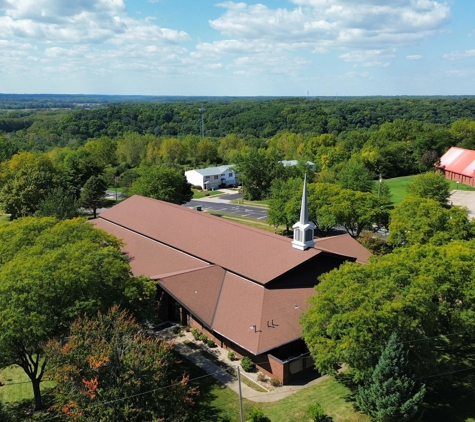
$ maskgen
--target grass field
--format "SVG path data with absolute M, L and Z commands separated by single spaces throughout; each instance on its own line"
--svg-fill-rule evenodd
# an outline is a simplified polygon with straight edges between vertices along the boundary
M 210 190 L 205 191 L 197 190 L 193 189 L 193 199 L 198 199 L 210 196 L 220 195 L 224 193 L 218 190 L 212 191 L 208 191 Z
M 410 176 L 406 176 L 390 179 L 385 180 L 386 185 L 389 187 L 392 195 L 392 199 L 393 205 L 397 205 L 404 199 L 407 194 L 407 186 L 411 183 L 415 176 L 414 174 Z M 461 184 L 457 185 L 455 181 L 450 181 L 450 190 L 454 190 L 456 189 L 460 190 L 475 191 L 475 189 L 469 186 Z
M 5 384 L 0 389 L 0 401 L 5 402 L 15 402 L 27 399 L 33 399 L 33 394 L 32 385 L 30 380 L 23 370 L 23 369 L 15 365 L 13 365 L 0 370 L 0 381 Z M 41 385 L 42 392 L 54 386 L 52 382 L 45 381 Z

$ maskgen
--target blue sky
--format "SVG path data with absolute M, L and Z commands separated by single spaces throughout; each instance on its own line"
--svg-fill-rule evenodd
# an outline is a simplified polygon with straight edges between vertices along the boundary
M 0 0 L 0 93 L 51 93 L 245 96 L 261 95 L 280 96 L 390 95 L 475 95 L 475 7 L 472 0 L 307 0 L 218 1 L 200 0 Z

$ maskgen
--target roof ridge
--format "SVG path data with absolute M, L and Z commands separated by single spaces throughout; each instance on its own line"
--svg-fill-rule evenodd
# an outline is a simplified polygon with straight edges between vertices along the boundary
M 214 264 L 210 264 L 205 266 L 178 271 L 161 274 L 154 275 L 150 277 L 153 280 L 162 279 L 184 274 L 202 270 L 209 269 L 215 267 L 220 267 Z

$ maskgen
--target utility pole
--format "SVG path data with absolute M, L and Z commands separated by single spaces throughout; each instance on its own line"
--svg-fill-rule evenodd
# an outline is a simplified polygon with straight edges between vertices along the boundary
M 379 178 L 378 193 L 378 198 L 379 200 L 381 187 L 382 182 L 383 178 L 382 180 L 382 175 L 380 174 Z
M 203 140 L 204 136 L 204 113 L 205 109 L 204 107 L 200 107 L 199 109 L 201 117 L 200 122 L 200 129 L 201 137 Z
M 245 422 L 243 407 L 242 397 L 241 382 L 240 368 L 241 367 L 237 366 L 238 379 L 239 389 L 239 394 L 240 410 L 241 422 Z

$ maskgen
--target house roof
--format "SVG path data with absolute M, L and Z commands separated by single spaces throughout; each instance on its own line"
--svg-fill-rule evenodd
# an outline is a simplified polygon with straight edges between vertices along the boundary
M 282 163 L 284 167 L 287 166 L 295 166 L 298 164 L 298 160 L 283 160 L 279 162 Z M 315 166 L 315 164 L 309 161 L 306 161 L 306 164 L 309 166 Z
M 438 168 L 455 173 L 463 175 L 470 177 L 474 177 L 475 167 L 475 151 L 456 147 L 451 147 L 441 158 Z
M 251 228 L 180 206 L 139 196 L 133 196 L 104 212 L 93 222 L 95 226 L 124 240 L 123 251 L 128 254 L 133 275 L 147 275 L 159 281 L 160 285 L 180 303 L 211 329 L 256 355 L 260 354 L 300 338 L 299 316 L 307 307 L 307 299 L 315 293 L 313 286 L 318 274 L 332 268 L 347 257 L 365 263 L 371 253 L 348 235 L 338 236 L 316 240 L 315 247 L 302 251 L 292 248 L 290 239 L 260 230 Z M 313 280 L 305 285 L 293 283 L 295 278 L 300 280 L 303 270 Z M 276 282 L 284 279 L 285 283 L 276 286 Z
M 308 308 L 307 299 L 316 292 L 311 288 L 285 289 L 269 290 L 257 284 L 229 272 L 224 271 L 221 267 L 213 266 L 180 274 L 159 277 L 160 285 L 179 301 L 193 314 L 212 330 L 230 339 L 235 343 L 254 354 L 258 355 L 300 338 L 300 328 L 298 321 L 303 311 Z
M 225 165 L 217 167 L 212 167 L 201 169 L 195 169 L 187 172 L 194 171 L 204 176 L 206 176 L 219 175 L 225 172 L 230 168 L 234 166 L 233 164 L 229 165 Z
M 124 201 L 100 214 L 98 226 L 105 228 L 105 221 L 117 225 L 137 234 L 153 240 L 182 252 L 187 256 L 196 258 L 211 264 L 219 265 L 232 272 L 260 283 L 265 284 L 319 254 L 321 250 L 312 248 L 302 252 L 291 247 L 291 240 L 282 236 L 249 227 L 181 206 L 136 195 Z M 144 274 L 153 275 L 159 272 L 150 273 L 149 267 L 157 264 L 144 263 Z M 125 241 L 129 245 L 129 235 L 123 234 Z M 151 258 L 140 258 L 135 259 L 146 260 Z M 146 252 L 146 246 L 140 246 Z

